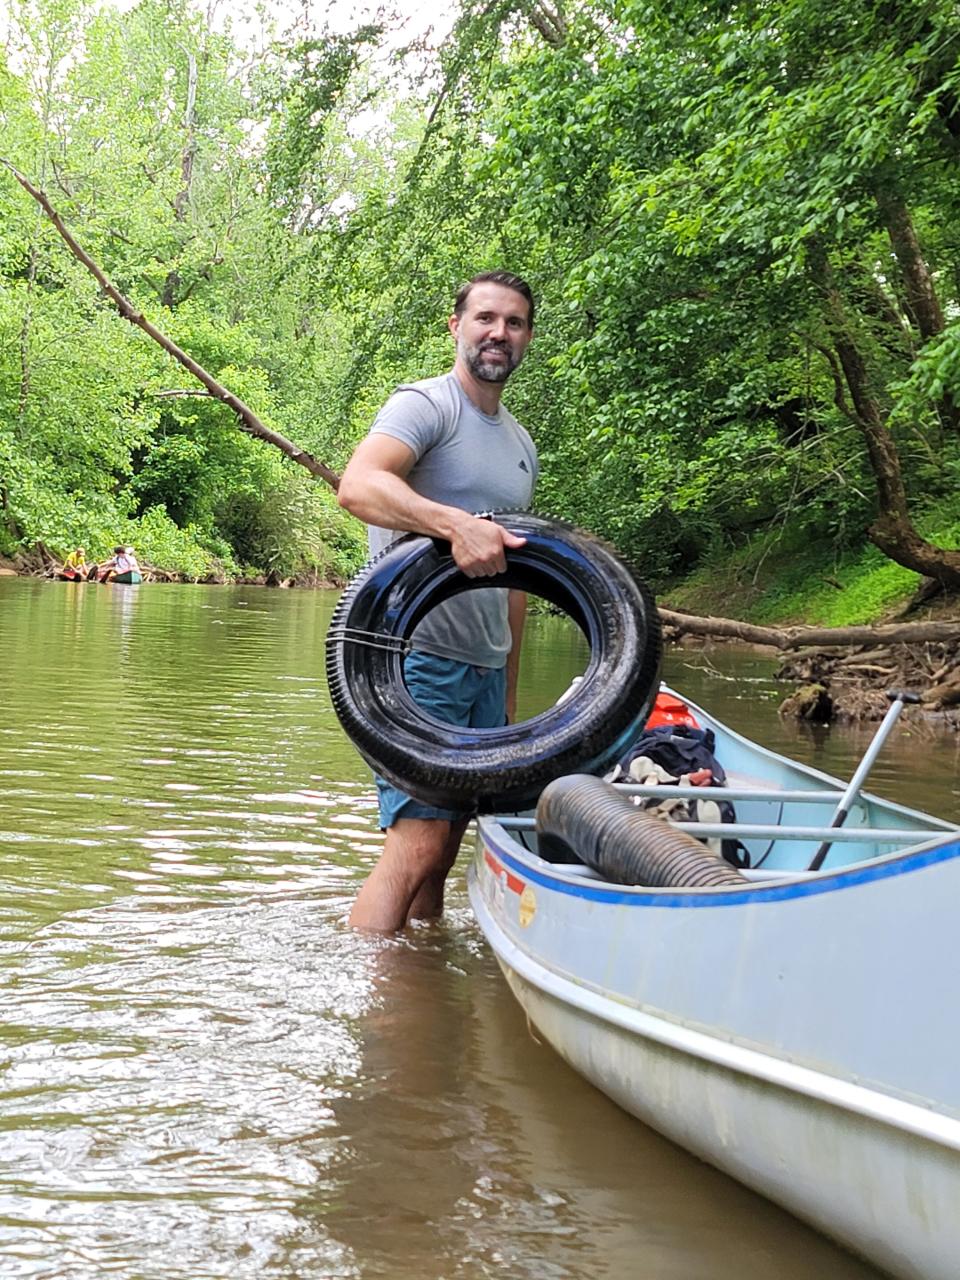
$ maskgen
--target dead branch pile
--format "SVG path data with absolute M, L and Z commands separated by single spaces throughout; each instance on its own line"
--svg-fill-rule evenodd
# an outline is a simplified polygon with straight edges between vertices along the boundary
M 881 718 L 889 705 L 885 694 L 891 689 L 906 689 L 920 694 L 922 708 L 929 712 L 946 712 L 950 721 L 960 726 L 960 640 L 914 644 L 859 645 L 827 650 L 811 648 L 784 655 L 776 677 L 797 683 L 801 687 L 780 710 L 809 719 L 870 720 Z M 823 691 L 818 699 L 814 692 L 817 688 Z

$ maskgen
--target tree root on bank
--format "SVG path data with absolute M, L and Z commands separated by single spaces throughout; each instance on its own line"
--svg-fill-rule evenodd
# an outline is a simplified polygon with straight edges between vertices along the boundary
M 906 689 L 920 694 L 921 704 L 917 711 L 944 713 L 948 722 L 960 730 L 960 641 L 934 643 L 886 645 L 874 647 L 864 645 L 830 650 L 810 649 L 784 655 L 776 678 L 796 682 L 807 687 L 819 687 L 824 691 L 815 719 L 850 721 L 881 719 L 890 704 L 886 696 L 889 689 Z M 781 712 L 809 718 L 793 701 L 798 695 L 793 695 L 781 706 Z M 830 714 L 825 714 L 823 698 L 830 702 Z
M 686 636 L 742 641 L 778 650 L 781 664 L 775 676 L 798 686 L 781 704 L 781 714 L 813 722 L 880 720 L 890 705 L 886 695 L 889 689 L 904 689 L 920 694 L 921 705 L 904 713 L 914 717 L 933 712 L 960 731 L 960 622 L 952 618 L 933 621 L 839 628 L 805 627 L 768 628 L 726 619 L 680 614 L 660 607 L 666 640 L 679 640 Z

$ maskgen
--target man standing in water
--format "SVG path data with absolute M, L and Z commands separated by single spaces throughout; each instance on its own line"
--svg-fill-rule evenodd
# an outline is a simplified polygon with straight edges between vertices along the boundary
M 459 290 L 448 326 L 457 346 L 454 366 L 449 374 L 400 387 L 386 403 L 346 467 L 339 489 L 339 504 L 370 526 L 370 550 L 375 555 L 404 532 L 423 533 L 449 541 L 456 564 L 470 578 L 490 577 L 506 570 L 506 549 L 522 546 L 525 540 L 472 512 L 528 507 L 537 475 L 537 454 L 530 436 L 500 403 L 504 383 L 522 359 L 533 333 L 534 298 L 527 282 L 505 271 L 478 274 Z M 434 609 L 417 627 L 403 673 L 412 698 L 442 720 L 475 727 L 498 727 L 513 712 L 526 600 L 522 592 L 489 589 L 468 591 Z M 349 920 L 354 927 L 385 932 L 397 930 L 413 919 L 437 917 L 442 911 L 444 886 L 471 814 L 424 805 L 377 778 L 381 828 L 387 832 L 382 856 L 358 894 Z

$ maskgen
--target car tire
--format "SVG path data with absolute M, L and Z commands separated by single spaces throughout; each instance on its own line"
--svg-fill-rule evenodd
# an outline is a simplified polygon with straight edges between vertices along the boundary
M 347 586 L 332 616 L 326 640 L 326 671 L 332 703 L 341 725 L 367 763 L 388 781 L 424 804 L 463 812 L 508 813 L 532 807 L 545 784 L 562 775 L 577 773 L 603 774 L 620 757 L 645 724 L 659 687 L 661 648 L 659 617 L 650 590 L 608 544 L 563 522 L 516 512 L 498 512 L 489 516 L 527 542 L 520 548 L 507 550 L 507 571 L 491 578 L 469 579 L 454 564 L 448 543 L 420 535 L 405 535 L 366 565 Z M 466 590 L 488 587 L 514 588 L 544 598 L 573 618 L 585 636 L 591 652 L 585 673 L 569 696 L 527 721 L 492 729 L 463 728 L 437 719 L 412 700 L 403 680 L 403 658 L 415 627 L 432 608 Z

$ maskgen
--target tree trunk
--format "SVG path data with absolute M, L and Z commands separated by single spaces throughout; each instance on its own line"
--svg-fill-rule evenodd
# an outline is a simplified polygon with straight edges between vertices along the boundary
M 531 23 L 547 43 L 554 48 L 561 48 L 567 36 L 567 23 L 560 4 L 553 8 L 546 0 L 535 0 L 527 12 Z
M 926 342 L 941 333 L 944 327 L 944 315 L 909 212 L 903 200 L 889 188 L 880 186 L 874 194 L 886 227 L 892 247 L 903 276 L 911 313 L 915 317 L 921 338 Z
M 186 139 L 181 160 L 181 188 L 174 201 L 174 209 L 177 220 L 181 222 L 185 220 L 187 203 L 191 192 L 193 170 L 196 152 L 195 117 L 198 75 L 196 57 L 188 50 L 188 75 L 187 98 L 184 121 Z
M 188 66 L 187 98 L 184 121 L 186 137 L 181 157 L 181 186 L 174 201 L 174 213 L 177 223 L 182 224 L 186 219 L 186 212 L 191 191 L 193 170 L 196 153 L 195 116 L 198 72 L 196 59 L 192 52 L 186 51 Z M 177 305 L 181 279 L 177 268 L 173 267 L 166 276 L 161 296 L 162 305 L 170 310 Z
M 905 303 L 923 342 L 929 341 L 943 332 L 945 325 L 944 314 L 934 286 L 932 276 L 923 254 L 909 210 L 903 201 L 892 189 L 880 186 L 874 194 L 886 227 L 891 244 L 901 272 L 906 292 Z M 960 430 L 960 412 L 950 396 L 945 396 L 937 410 L 944 427 L 954 432 Z
M 13 540 L 18 543 L 22 540 L 22 532 L 10 508 L 8 491 L 5 485 L 0 484 L 0 511 L 2 511 L 4 525 Z
M 43 213 L 38 210 L 35 232 L 30 241 L 27 279 L 26 304 L 21 324 L 19 340 L 20 374 L 17 417 L 22 430 L 29 400 L 32 372 L 30 357 L 30 346 L 33 309 L 38 263 L 38 235 Z M 41 117 L 43 145 L 40 161 L 40 177 L 41 185 L 45 180 L 47 161 L 47 142 L 52 108 L 55 68 L 59 59 L 59 41 L 49 51 L 43 90 L 43 108 Z
M 922 538 L 912 523 L 896 444 L 884 421 L 880 406 L 870 387 L 865 361 L 854 339 L 845 312 L 843 301 L 822 246 L 814 245 L 809 253 L 812 274 L 822 293 L 826 323 L 831 336 L 842 376 L 852 402 L 852 416 L 864 436 L 877 491 L 879 514 L 867 533 L 870 540 L 894 562 L 953 587 L 960 587 L 960 552 L 939 548 Z M 842 388 L 837 386 L 838 396 L 843 402 Z
M 30 246 L 27 279 L 26 303 L 20 327 L 19 342 L 20 374 L 18 394 L 17 415 L 18 422 L 23 424 L 29 399 L 31 376 L 30 349 L 30 340 L 34 291 L 37 271 L 37 247 L 34 241 Z

